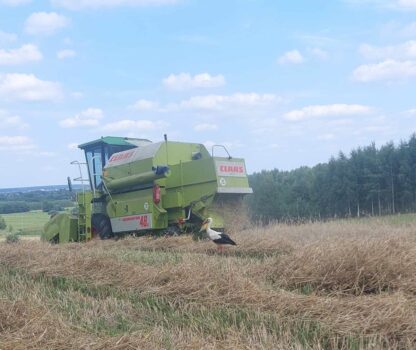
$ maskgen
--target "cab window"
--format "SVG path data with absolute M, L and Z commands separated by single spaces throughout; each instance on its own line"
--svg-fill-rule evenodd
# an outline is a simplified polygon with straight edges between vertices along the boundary
M 115 153 L 123 151 L 133 148 L 135 146 L 117 145 L 109 145 L 101 143 L 91 146 L 85 150 L 86 158 L 91 186 L 92 189 L 100 190 L 100 186 L 102 182 L 103 169 L 106 164 L 111 156 Z
M 96 189 L 100 186 L 102 182 L 102 178 L 101 177 L 103 173 L 102 155 L 102 151 L 101 147 L 96 147 L 98 148 L 91 149 L 87 151 L 86 152 L 86 156 L 90 178 L 92 182 L 92 186 Z

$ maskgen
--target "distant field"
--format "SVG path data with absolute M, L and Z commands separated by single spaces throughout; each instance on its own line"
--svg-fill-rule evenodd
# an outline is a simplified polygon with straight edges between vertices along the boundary
M 32 212 L 9 214 L 3 214 L 1 215 L 5 220 L 8 227 L 12 226 L 14 232 L 21 230 L 23 235 L 40 235 L 43 229 L 44 224 L 48 221 L 49 217 L 47 213 L 40 211 L 30 211 Z M 8 228 L 5 230 L 0 230 L 0 235 L 4 235 L 9 232 Z
M 410 215 L 391 218 L 350 220 L 294 225 L 273 224 L 267 227 L 234 228 L 229 232 L 239 245 L 222 254 L 218 254 L 212 242 L 194 242 L 190 236 L 163 238 L 132 238 L 116 241 L 95 241 L 83 244 L 52 245 L 40 242 L 0 243 L 0 349 L 272 349 L 416 349 L 416 220 Z
M 350 223 L 354 224 L 359 223 L 363 224 L 368 223 L 378 222 L 384 224 L 397 226 L 411 224 L 409 225 L 416 224 L 416 213 L 407 213 L 405 214 L 387 215 L 379 217 L 363 217 L 359 218 L 341 219 L 334 219 L 333 222 L 345 223 L 346 224 Z
M 411 224 L 416 223 L 416 214 L 414 213 L 410 213 L 412 214 L 405 214 L 391 215 L 383 217 L 380 219 L 388 223 L 395 224 Z

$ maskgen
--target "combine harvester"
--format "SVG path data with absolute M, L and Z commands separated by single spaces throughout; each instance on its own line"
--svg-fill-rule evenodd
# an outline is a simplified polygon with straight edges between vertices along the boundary
M 244 160 L 231 157 L 225 147 L 219 145 L 213 146 L 211 155 L 203 144 L 199 144 L 168 141 L 165 134 L 165 142 L 153 143 L 149 140 L 117 137 L 105 137 L 79 146 L 85 153 L 86 163 L 72 162 L 79 167 L 80 177 L 73 181 L 90 182 L 90 190 L 79 191 L 76 197 L 77 207 L 76 214 L 62 213 L 54 215 L 46 225 L 42 236 L 43 240 L 56 243 L 77 242 L 85 242 L 97 237 L 105 239 L 125 234 L 144 234 L 149 233 L 171 235 L 198 232 L 202 222 L 209 217 L 213 218 L 214 227 L 220 231 L 224 229 L 223 206 L 237 206 L 245 195 L 253 192 L 249 186 Z M 213 151 L 221 147 L 229 157 L 215 157 Z M 87 164 L 89 179 L 83 179 L 82 167 Z M 69 177 L 67 181 L 72 192 L 72 186 Z

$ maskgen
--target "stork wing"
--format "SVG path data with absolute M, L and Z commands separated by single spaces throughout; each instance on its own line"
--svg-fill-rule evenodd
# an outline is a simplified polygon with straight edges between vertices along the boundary
M 231 239 L 227 234 L 223 233 L 220 234 L 221 239 L 220 237 L 220 243 L 223 244 L 237 245 L 236 242 Z

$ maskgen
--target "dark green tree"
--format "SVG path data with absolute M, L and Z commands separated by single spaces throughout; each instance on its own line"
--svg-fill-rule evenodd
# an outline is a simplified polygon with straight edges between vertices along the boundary
M 7 228 L 7 225 L 4 218 L 1 216 L 0 217 L 0 230 L 3 230 Z

